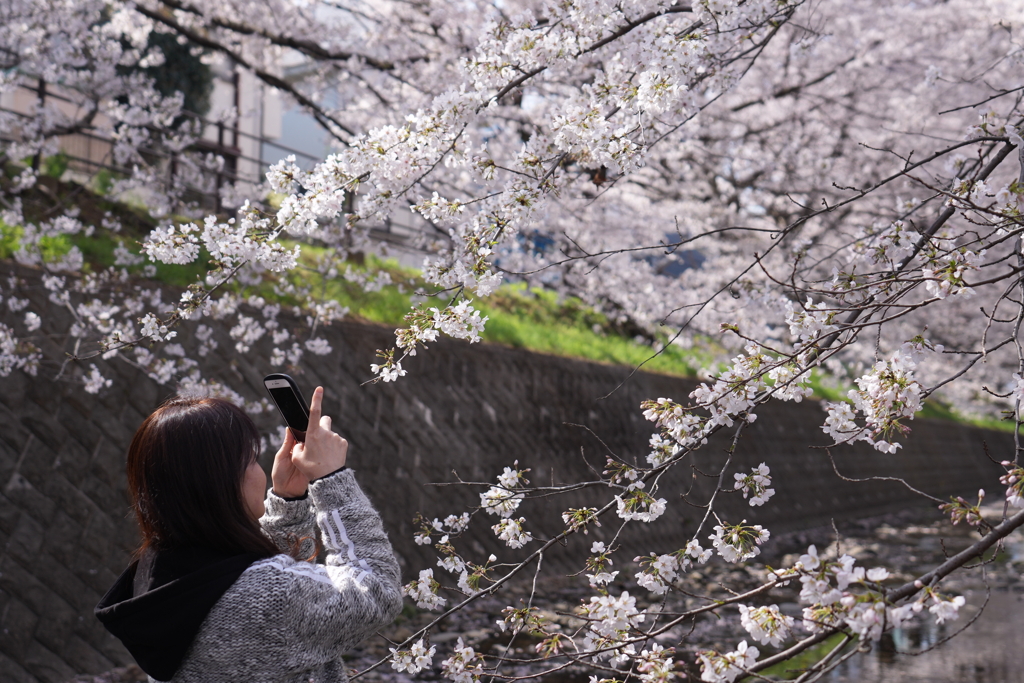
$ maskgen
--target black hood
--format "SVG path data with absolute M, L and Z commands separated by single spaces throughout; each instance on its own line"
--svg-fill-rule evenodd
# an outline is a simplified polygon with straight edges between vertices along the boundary
M 167 681 L 173 677 L 206 616 L 223 594 L 254 561 L 261 557 L 256 554 L 231 554 L 203 548 L 188 548 L 172 550 L 148 551 L 139 562 L 134 562 L 125 570 L 96 607 L 95 614 L 105 627 L 122 642 L 145 672 L 156 680 Z

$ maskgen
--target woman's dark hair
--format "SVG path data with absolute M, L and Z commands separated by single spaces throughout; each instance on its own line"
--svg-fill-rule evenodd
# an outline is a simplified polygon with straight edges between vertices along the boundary
M 254 553 L 267 557 L 281 553 L 248 512 L 241 492 L 245 471 L 260 453 L 260 436 L 253 422 L 240 408 L 222 398 L 176 397 L 165 402 L 142 423 L 133 438 L 128 451 L 127 472 L 132 504 L 142 534 L 142 542 L 137 555 L 150 548 L 161 549 L 204 547 L 227 552 Z

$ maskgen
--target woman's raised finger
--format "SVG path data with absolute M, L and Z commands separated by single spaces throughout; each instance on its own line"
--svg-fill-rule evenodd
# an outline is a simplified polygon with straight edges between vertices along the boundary
M 320 424 L 321 420 L 321 416 L 323 392 L 323 386 L 319 386 L 314 390 L 310 405 L 308 423 L 309 425 L 314 426 Z

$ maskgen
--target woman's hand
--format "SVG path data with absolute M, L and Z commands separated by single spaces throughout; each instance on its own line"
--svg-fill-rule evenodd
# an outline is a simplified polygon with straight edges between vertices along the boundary
M 290 428 L 286 430 L 285 441 L 277 453 L 274 460 L 271 477 L 273 484 L 273 490 L 275 494 L 283 498 L 300 498 L 305 494 L 310 480 L 296 467 L 293 461 L 293 450 L 297 442 Z
M 330 474 L 344 466 L 346 461 L 348 442 L 331 430 L 332 422 L 330 416 L 321 416 L 321 406 L 323 394 L 323 387 L 317 387 L 313 394 L 310 407 L 309 424 L 306 434 L 305 442 L 295 444 L 292 450 L 291 463 L 310 481 Z

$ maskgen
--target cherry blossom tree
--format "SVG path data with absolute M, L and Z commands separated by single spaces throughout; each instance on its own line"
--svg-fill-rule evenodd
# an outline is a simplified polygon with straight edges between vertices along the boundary
M 689 397 L 653 397 L 638 408 L 652 424 L 651 451 L 627 462 L 611 458 L 601 477 L 563 487 L 531 488 L 526 467 L 505 467 L 471 510 L 423 522 L 416 542 L 437 548 L 443 577 L 423 568 L 405 590 L 419 608 L 443 610 L 437 620 L 393 649 L 385 664 L 410 675 L 432 666 L 457 683 L 502 676 L 502 662 L 463 643 L 440 654 L 428 637 L 439 622 L 535 566 L 559 542 L 607 519 L 624 532 L 662 517 L 670 503 L 659 482 L 718 432 L 737 439 L 765 401 L 809 399 L 813 376 L 845 397 L 827 404 L 820 427 L 838 446 L 860 441 L 896 456 L 913 419 L 930 397 L 967 414 L 1004 412 L 1019 430 L 1024 378 L 1021 196 L 1024 191 L 1021 93 L 1024 11 L 1010 0 L 895 3 L 782 0 L 532 0 L 525 2 L 246 2 L 6 0 L 0 7 L 0 94 L 32 78 L 56 85 L 75 106 L 40 101 L 28 116 L 2 114 L 2 224 L 19 227 L 16 261 L 37 267 L 53 308 L 70 314 L 66 359 L 46 358 L 32 338 L 54 310 L 29 310 L 17 277 L 3 287 L 3 304 L 21 317 L 20 327 L 0 326 L 0 376 L 19 371 L 76 381 L 93 394 L 110 385 L 92 358 L 126 361 L 188 391 L 216 390 L 174 337 L 188 328 L 205 354 L 213 341 L 204 317 L 227 321 L 239 354 L 268 334 L 275 345 L 272 365 L 296 365 L 304 354 L 333 353 L 315 331 L 346 314 L 339 305 L 285 279 L 305 246 L 317 248 L 316 269 L 325 279 L 343 276 L 351 256 L 388 249 L 373 232 L 397 217 L 416 224 L 427 290 L 396 332 L 395 345 L 366 362 L 373 381 L 402 381 L 404 359 L 443 335 L 477 342 L 487 322 L 475 304 L 510 278 L 576 295 L 613 318 L 638 326 L 658 349 L 712 337 L 726 353 Z M 882 634 L 913 619 L 955 620 L 964 598 L 942 592 L 941 580 L 1024 525 L 1024 470 L 1016 451 L 1004 457 L 1005 515 L 993 525 L 963 498 L 943 504 L 952 521 L 978 526 L 981 540 L 915 580 L 895 586 L 887 570 L 808 550 L 796 564 L 766 573 L 764 585 L 666 617 L 641 608 L 627 591 L 613 596 L 608 585 L 629 561 L 597 541 L 583 569 L 593 590 L 574 633 L 557 630 L 530 607 L 507 607 L 500 630 L 539 637 L 538 660 L 551 669 L 588 665 L 599 680 L 667 681 L 678 676 L 676 654 L 652 638 L 707 612 L 737 611 L 750 637 L 728 652 L 702 650 L 696 658 L 705 681 L 736 681 L 839 634 L 842 643 L 800 679 L 811 681 Z M 154 32 L 246 71 L 302 106 L 336 140 L 335 152 L 310 169 L 287 159 L 268 170 L 266 187 L 232 188 L 245 199 L 232 214 L 207 215 L 189 193 L 216 160 L 191 151 L 199 131 L 183 116 L 181 95 L 163 96 L 144 69 L 163 60 Z M 122 244 L 113 268 L 86 272 L 77 248 L 55 255 L 46 246 L 59 236 L 119 231 L 115 220 L 87 225 L 70 205 L 41 216 L 25 209 L 39 176 L 30 160 L 57 153 L 61 135 L 100 130 L 112 140 L 111 155 L 126 172 L 110 190 L 111 197 L 143 197 L 157 224 L 138 248 Z M 684 548 L 655 548 L 635 561 L 637 590 L 661 596 L 676 590 L 681 573 L 751 562 L 771 535 L 763 526 L 718 517 L 716 494 L 733 486 L 755 508 L 774 494 L 770 463 L 737 473 L 727 452 L 698 532 Z M 563 533 L 542 539 L 518 510 L 523 499 L 581 489 L 609 490 L 601 507 L 565 510 Z M 203 257 L 210 267 L 173 302 L 129 268 L 196 263 Z M 522 563 L 474 557 L 458 541 L 469 524 L 487 524 L 509 548 L 530 551 Z M 303 303 L 308 325 L 291 328 L 277 319 L 282 308 L 258 295 L 270 287 Z M 773 589 L 785 582 L 801 583 L 802 624 L 769 602 Z M 370 289 L 388 283 L 380 273 L 353 276 Z M 281 66 L 290 60 L 307 66 L 297 78 Z M 167 158 L 180 170 L 165 181 Z

